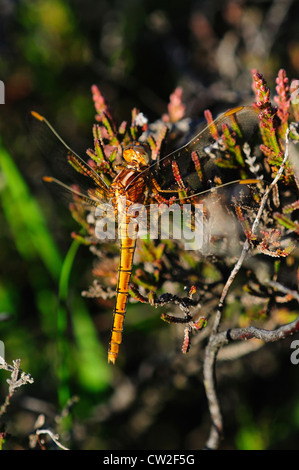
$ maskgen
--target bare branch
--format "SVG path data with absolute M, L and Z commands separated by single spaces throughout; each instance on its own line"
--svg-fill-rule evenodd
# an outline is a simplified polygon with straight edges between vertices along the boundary
M 37 437 L 43 434 L 45 434 L 49 435 L 49 436 L 58 447 L 64 450 L 69 450 L 69 448 L 68 448 L 59 442 L 59 436 L 58 434 L 54 434 L 51 430 L 47 429 L 37 429 L 35 433 Z
M 243 340 L 253 338 L 257 338 L 267 342 L 282 339 L 291 334 L 299 329 L 299 316 L 294 322 L 283 326 L 273 331 L 264 330 L 254 327 L 242 328 L 238 328 L 218 333 L 219 326 L 221 321 L 223 307 L 229 290 L 237 274 L 241 268 L 251 246 L 250 241 L 246 239 L 239 258 L 229 276 L 221 295 L 208 344 L 205 351 L 204 366 L 203 370 L 204 376 L 204 384 L 208 401 L 212 424 L 210 435 L 205 446 L 210 449 L 217 449 L 219 445 L 223 428 L 222 416 L 216 390 L 215 375 L 215 365 L 218 352 L 220 348 L 231 340 Z M 267 188 L 262 198 L 259 209 L 252 226 L 251 232 L 255 235 L 268 199 L 272 190 L 282 175 L 288 157 L 289 129 L 287 129 L 285 140 L 286 141 L 284 158 L 279 170 L 271 183 Z
M 281 284 L 277 282 L 271 281 L 270 280 L 266 283 L 270 286 L 273 287 L 279 291 L 288 295 L 292 297 L 298 301 L 299 304 L 299 295 L 298 291 L 295 291 L 287 288 Z

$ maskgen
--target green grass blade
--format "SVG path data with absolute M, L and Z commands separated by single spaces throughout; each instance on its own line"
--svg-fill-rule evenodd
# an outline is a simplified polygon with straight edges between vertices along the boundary
M 39 205 L 31 195 L 28 187 L 11 156 L 0 144 L 0 168 L 4 175 L 5 181 L 5 185 L 1 192 L 1 199 L 6 218 L 11 228 L 18 249 L 22 256 L 28 259 L 38 255 L 43 262 L 51 276 L 58 281 L 62 262 L 61 257 L 53 239 L 47 228 L 45 219 Z
M 110 371 L 106 359 L 106 352 L 98 340 L 96 330 L 85 304 L 81 296 L 77 295 L 73 301 L 71 308 L 71 318 L 75 342 L 75 348 L 74 355 L 77 359 L 78 375 L 80 381 L 84 387 L 94 391 L 104 390 L 109 385 Z M 63 306 L 69 294 L 69 282 L 72 269 L 76 254 L 80 245 L 78 241 L 74 240 L 71 245 L 63 263 L 59 285 L 59 292 L 60 304 L 58 314 L 58 331 L 60 339 L 61 347 L 64 351 L 63 343 L 65 335 L 65 330 L 67 326 L 67 311 Z M 66 391 L 64 387 L 63 393 L 64 400 Z
M 43 299 L 50 298 L 47 289 L 47 280 L 32 279 L 41 312 L 46 319 L 44 323 L 51 327 L 50 337 L 56 329 L 58 336 L 58 356 L 56 361 L 57 371 L 60 381 L 59 390 L 60 402 L 63 406 L 70 396 L 69 385 L 71 370 L 70 363 L 71 357 L 68 340 L 66 336 L 68 318 L 65 303 L 69 295 L 69 280 L 74 261 L 79 245 L 77 241 L 73 242 L 63 262 L 52 236 L 48 230 L 44 216 L 37 202 L 32 196 L 28 187 L 12 158 L 6 150 L 0 146 L 0 168 L 4 176 L 5 184 L 0 193 L 1 201 L 5 216 L 13 235 L 16 246 L 20 254 L 27 262 L 30 267 L 37 258 L 41 259 L 52 278 L 59 283 L 59 304 L 51 319 L 48 318 L 50 313 L 48 308 Z M 78 362 L 76 364 L 80 381 L 85 387 L 95 391 L 103 390 L 108 386 L 110 374 L 106 360 L 106 353 L 100 345 L 95 328 L 79 292 L 75 297 L 71 310 L 71 320 L 75 337 L 76 349 L 74 353 Z M 44 291 L 41 290 L 43 284 Z

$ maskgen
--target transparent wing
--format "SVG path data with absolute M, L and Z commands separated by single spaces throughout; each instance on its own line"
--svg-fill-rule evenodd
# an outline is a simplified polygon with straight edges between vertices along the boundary
M 234 169 L 232 162 L 225 161 L 221 162 L 221 158 L 217 158 L 219 141 L 215 137 L 216 132 L 220 138 L 225 127 L 244 142 L 253 140 L 259 128 L 258 112 L 252 107 L 244 107 L 246 106 L 232 109 L 223 114 L 211 124 L 206 127 L 190 141 L 182 147 L 163 157 L 151 165 L 150 170 L 153 178 L 155 178 L 162 191 L 167 190 L 174 189 L 178 187 L 177 179 L 174 171 L 174 165 L 176 165 L 179 176 L 184 184 L 191 192 L 196 193 L 209 189 L 214 183 L 218 175 L 222 183 L 240 180 L 240 174 L 236 166 Z
M 204 203 L 207 221 L 213 213 L 225 213 L 231 220 L 230 224 L 225 223 L 220 225 L 229 227 L 233 220 L 238 220 L 245 230 L 245 225 L 250 222 L 251 214 L 257 211 L 259 195 L 261 182 L 255 178 L 240 179 L 245 175 L 240 173 L 240 162 L 233 162 L 229 152 L 226 160 L 221 161 L 225 152 L 220 139 L 226 129 L 231 136 L 236 136 L 236 144 L 247 141 L 253 144 L 254 139 L 258 134 L 259 124 L 258 113 L 253 107 L 238 107 L 224 113 L 210 125 L 205 128 L 184 146 L 165 156 L 150 166 L 150 177 L 157 182 L 158 194 L 154 194 L 151 200 L 152 204 L 156 202 L 167 203 L 170 199 L 173 204 L 184 205 L 189 203 L 193 204 Z M 182 187 L 186 188 L 185 192 L 181 191 Z M 218 226 L 217 219 L 214 226 Z

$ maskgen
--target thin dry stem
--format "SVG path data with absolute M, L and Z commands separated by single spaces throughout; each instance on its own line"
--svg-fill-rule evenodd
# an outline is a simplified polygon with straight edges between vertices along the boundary
M 21 359 L 17 359 L 13 361 L 13 365 L 9 365 L 1 357 L 0 368 L 11 372 L 11 378 L 6 380 L 9 385 L 8 395 L 6 396 L 5 400 L 0 409 L 0 417 L 7 411 L 7 407 L 10 405 L 10 401 L 17 388 L 18 388 L 28 383 L 33 384 L 34 380 L 30 375 L 20 370 Z
M 259 338 L 266 342 L 279 340 L 298 330 L 299 326 L 299 320 L 297 319 L 292 323 L 284 326 L 273 331 L 263 330 L 258 328 L 252 327 L 229 330 L 219 333 L 218 332 L 221 321 L 224 304 L 229 290 L 237 274 L 241 268 L 251 246 L 249 240 L 246 238 L 241 254 L 232 271 L 224 287 L 222 292 L 208 344 L 205 351 L 205 355 L 203 371 L 204 377 L 204 384 L 208 401 L 212 424 L 210 434 L 205 447 L 212 449 L 218 449 L 221 438 L 223 427 L 223 421 L 216 389 L 215 368 L 217 354 L 220 348 L 231 340 L 242 340 L 252 338 Z M 288 158 L 289 130 L 287 129 L 285 140 L 286 141 L 284 158 L 280 168 L 275 177 L 264 193 L 258 212 L 252 226 L 252 234 L 256 233 L 260 221 L 268 199 L 271 192 L 282 175 L 286 162 Z M 284 288 L 283 293 L 289 289 Z

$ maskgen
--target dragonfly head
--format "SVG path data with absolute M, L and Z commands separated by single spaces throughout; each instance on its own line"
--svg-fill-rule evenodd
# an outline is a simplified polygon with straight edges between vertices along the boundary
M 139 167 L 148 166 L 150 161 L 150 153 L 149 149 L 146 144 L 141 143 L 139 142 L 135 142 L 135 143 L 128 146 L 124 148 L 123 153 L 123 157 L 125 161 L 135 167 L 137 166 Z

